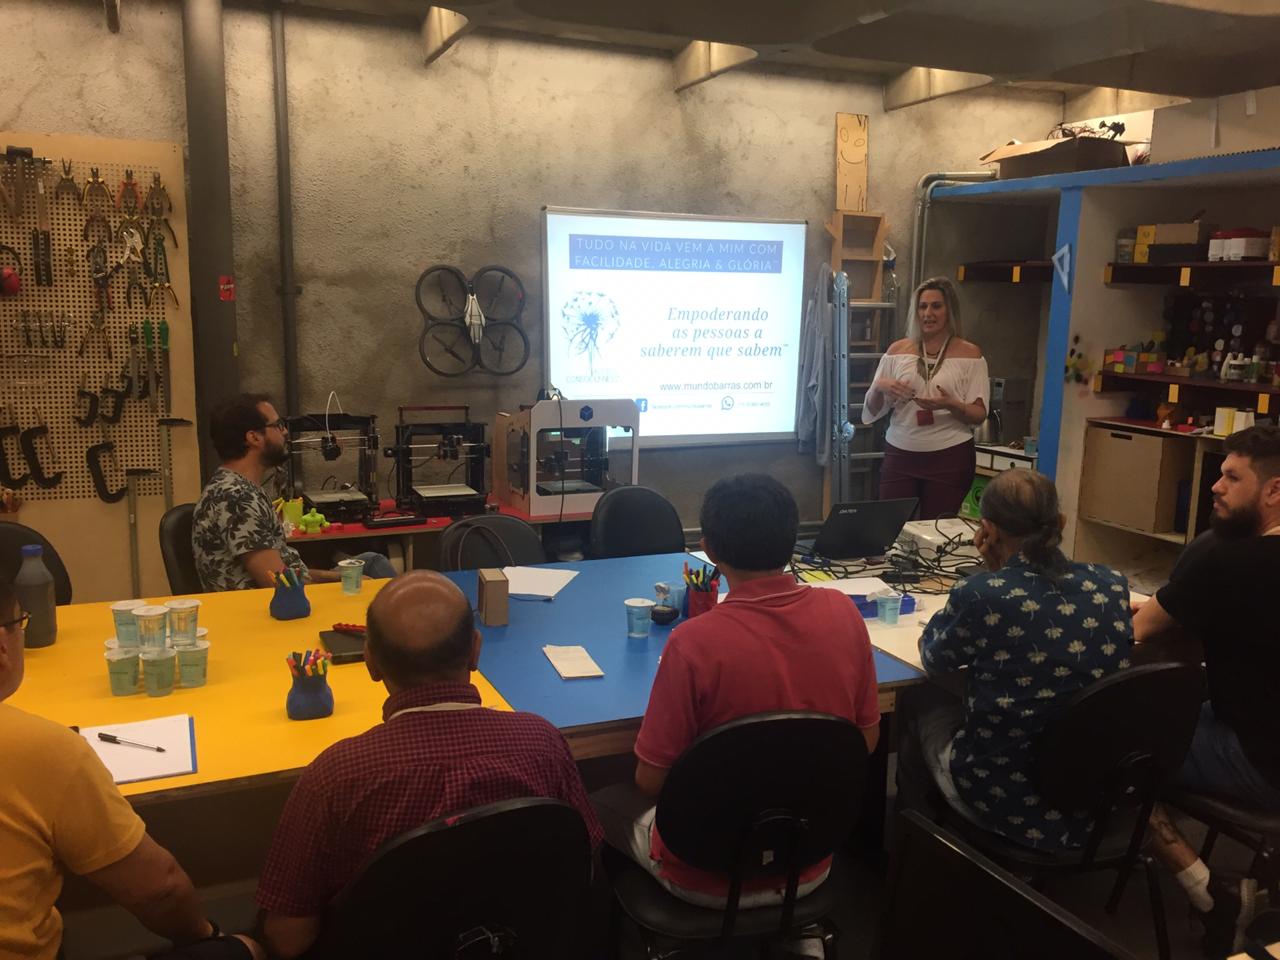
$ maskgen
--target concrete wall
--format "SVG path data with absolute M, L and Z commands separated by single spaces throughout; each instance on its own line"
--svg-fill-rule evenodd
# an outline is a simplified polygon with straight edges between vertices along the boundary
M 541 381 L 540 209 L 543 204 L 808 219 L 810 265 L 828 258 L 823 222 L 832 205 L 834 113 L 870 113 L 870 208 L 887 212 L 901 276 L 907 276 L 914 182 L 925 171 L 974 168 L 976 157 L 1010 137 L 1037 138 L 1062 117 L 1059 95 L 986 89 L 884 114 L 879 82 L 833 73 L 752 66 L 675 95 L 669 56 L 492 34 L 471 35 L 429 68 L 422 68 L 418 32 L 406 23 L 339 19 L 291 10 L 287 19 L 298 273 L 305 292 L 299 303 L 301 388 L 304 407 L 319 410 L 334 389 L 349 412 L 377 412 L 389 435 L 396 404 L 467 402 L 478 419 L 532 398 Z M 0 51 L 11 84 L 0 104 L 0 126 L 184 140 L 180 9 L 176 4 L 130 0 L 120 35 L 106 33 L 98 3 L 63 0 L 8 0 Z M 278 313 L 274 157 L 269 26 L 265 12 L 236 7 L 225 16 L 242 378 L 246 387 L 283 393 Z M 521 375 L 504 379 L 477 374 L 443 384 L 419 362 L 415 345 L 422 324 L 412 299 L 412 284 L 425 265 L 444 261 L 470 270 L 498 262 L 519 272 L 530 293 L 525 318 L 534 356 Z M 821 473 L 788 444 L 645 452 L 640 478 L 668 494 L 691 523 L 703 488 L 733 470 L 766 470 L 792 485 L 806 519 L 820 514 Z

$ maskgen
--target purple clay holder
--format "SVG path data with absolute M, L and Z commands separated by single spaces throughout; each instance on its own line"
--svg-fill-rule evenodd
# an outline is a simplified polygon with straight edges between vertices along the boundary
M 272 617 L 279 620 L 290 620 L 306 618 L 311 614 L 311 607 L 305 592 L 304 583 L 300 580 L 296 586 L 277 583 L 268 609 Z
M 292 720 L 307 720 L 323 718 L 332 715 L 334 708 L 334 700 L 333 693 L 327 682 L 327 673 L 313 676 L 294 676 L 291 688 L 286 699 L 286 715 Z

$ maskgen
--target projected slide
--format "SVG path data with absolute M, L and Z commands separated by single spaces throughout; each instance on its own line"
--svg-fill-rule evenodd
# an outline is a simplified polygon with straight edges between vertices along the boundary
M 641 408 L 641 441 L 703 442 L 793 436 L 805 239 L 804 222 L 737 221 L 550 209 L 546 211 L 544 272 L 548 380 L 568 398 L 634 398 Z

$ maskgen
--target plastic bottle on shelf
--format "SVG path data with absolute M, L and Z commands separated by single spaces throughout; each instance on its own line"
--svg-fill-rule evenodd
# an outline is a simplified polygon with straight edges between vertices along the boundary
M 51 646 L 55 641 L 57 632 L 55 587 L 54 578 L 42 560 L 43 546 L 36 544 L 28 544 L 21 547 L 23 560 L 14 582 L 19 605 L 31 618 L 25 634 L 25 646 L 31 648 Z

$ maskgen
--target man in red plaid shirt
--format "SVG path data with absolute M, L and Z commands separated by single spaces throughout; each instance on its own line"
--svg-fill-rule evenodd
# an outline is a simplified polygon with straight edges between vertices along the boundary
M 484 708 L 469 676 L 477 667 L 482 642 L 468 601 L 456 585 L 438 574 L 419 570 L 396 578 L 375 597 L 368 610 L 365 655 L 370 676 L 388 689 L 381 725 L 329 747 L 301 774 L 279 822 L 256 895 L 262 913 L 261 934 L 274 957 L 291 958 L 302 954 L 318 938 L 325 909 L 372 853 L 387 840 L 437 818 L 485 804 L 523 797 L 550 797 L 570 803 L 582 813 L 594 847 L 600 843 L 601 831 L 563 736 L 541 716 Z

